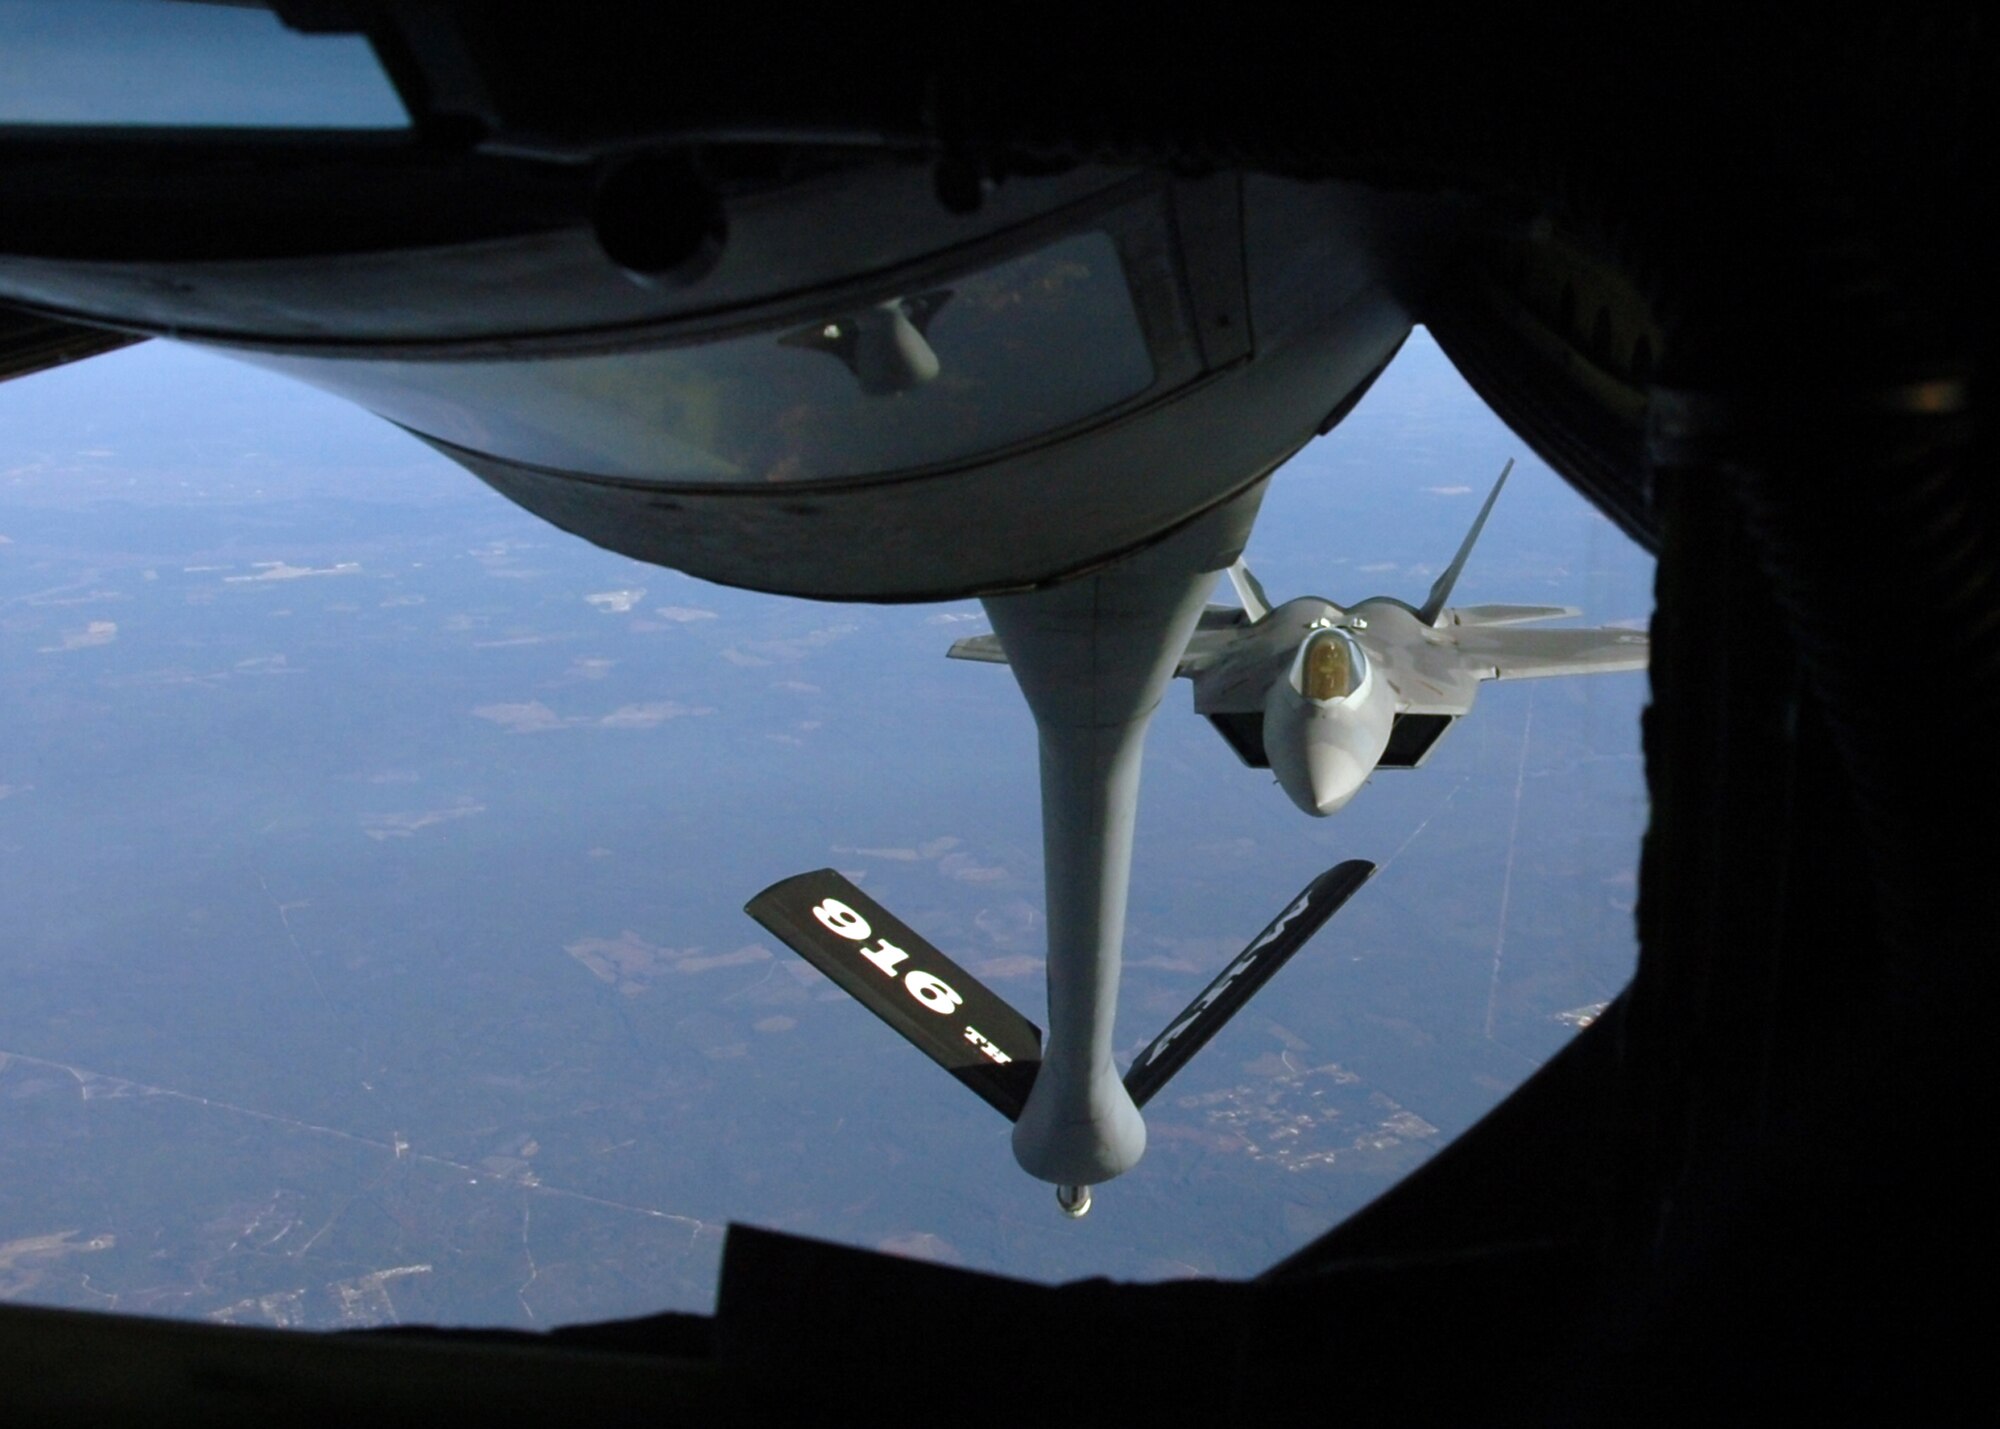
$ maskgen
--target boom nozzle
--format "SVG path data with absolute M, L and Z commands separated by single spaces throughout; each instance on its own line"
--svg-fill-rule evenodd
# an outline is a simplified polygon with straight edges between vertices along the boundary
M 1084 1185 L 1057 1185 L 1056 1190 L 1057 1203 L 1063 1214 L 1070 1219 L 1080 1219 L 1088 1213 L 1093 1203 L 1090 1186 Z

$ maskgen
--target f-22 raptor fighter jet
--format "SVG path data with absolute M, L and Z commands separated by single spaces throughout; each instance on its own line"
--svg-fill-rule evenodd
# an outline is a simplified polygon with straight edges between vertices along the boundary
M 956 642 L 952 657 L 1014 664 L 1041 731 L 1049 929 L 1049 1046 L 1036 1026 L 831 868 L 787 879 L 757 895 L 746 911 L 1012 1121 L 1016 1159 L 1033 1174 L 1057 1184 L 1059 1205 L 1074 1217 L 1090 1208 L 1090 1185 L 1129 1170 L 1145 1149 L 1140 1109 L 1375 871 L 1371 863 L 1350 860 L 1320 875 L 1118 1076 L 1111 1058 L 1138 760 L 1144 727 L 1172 674 L 1193 680 L 1196 704 L 1248 765 L 1268 768 L 1303 811 L 1324 816 L 1346 805 L 1376 768 L 1418 766 L 1486 679 L 1632 670 L 1646 665 L 1647 636 L 1630 630 L 1523 630 L 1507 628 L 1579 613 L 1569 607 L 1445 605 L 1510 471 L 1508 462 L 1452 561 L 1420 606 L 1379 596 L 1347 608 L 1310 596 L 1273 607 L 1239 556 L 1255 501 L 1190 527 L 1181 550 L 1135 562 L 1132 571 L 1036 606 L 987 600 L 997 633 Z M 1199 605 L 1217 567 L 1226 566 L 1242 606 Z M 1145 656 L 1148 632 L 1162 634 L 1179 629 L 1156 662 Z M 1123 623 L 1123 645 L 1103 638 Z
M 1309 815 L 1325 816 L 1345 807 L 1377 768 L 1417 768 L 1455 721 L 1469 712 L 1482 681 L 1638 670 L 1648 663 L 1648 636 L 1629 629 L 1519 629 L 1524 625 L 1581 614 L 1575 607 L 1484 605 L 1448 608 L 1445 604 L 1513 465 L 1508 462 L 1450 565 L 1437 579 L 1421 607 L 1380 595 L 1345 609 L 1319 597 L 1301 597 L 1273 607 L 1240 559 L 1229 571 L 1242 608 L 1209 607 L 1176 672 L 1193 680 L 1195 710 L 1208 718 L 1248 766 L 1269 768 L 1294 803 Z
M 1525 630 L 1514 627 L 1580 615 L 1576 607 L 1484 604 L 1450 609 L 1445 605 L 1514 465 L 1508 461 L 1449 566 L 1438 577 L 1421 607 L 1384 595 L 1345 608 L 1319 597 L 1299 597 L 1274 607 L 1241 558 L 1227 572 L 1242 605 L 1206 607 L 1174 673 L 1193 681 L 1195 711 L 1207 717 L 1247 766 L 1268 769 L 1303 812 L 1322 817 L 1345 807 L 1377 768 L 1405 769 L 1420 766 L 1452 724 L 1470 711 L 1482 681 L 1638 670 L 1647 665 L 1649 642 L 1645 633 L 1624 628 Z M 996 636 L 959 640 L 948 653 L 956 658 L 1005 663 L 1007 656 Z

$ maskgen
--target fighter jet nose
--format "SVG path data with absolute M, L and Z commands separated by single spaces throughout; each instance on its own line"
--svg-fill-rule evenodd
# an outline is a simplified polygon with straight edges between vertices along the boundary
M 1342 747 L 1314 743 L 1306 751 L 1306 785 L 1302 798 L 1294 797 L 1307 812 L 1319 817 L 1331 815 L 1349 803 L 1365 781 L 1371 769 Z
M 1329 816 L 1347 805 L 1358 791 L 1360 780 L 1345 781 L 1330 779 L 1323 782 L 1315 778 L 1312 791 L 1313 799 L 1312 813 L 1319 817 Z
M 1325 669 L 1314 671 L 1312 661 L 1324 644 L 1315 636 L 1307 641 L 1293 670 L 1296 678 L 1275 680 L 1265 698 L 1264 746 L 1273 774 L 1297 807 L 1313 817 L 1326 817 L 1344 807 L 1360 789 L 1381 756 L 1394 710 L 1375 695 L 1379 687 L 1367 681 L 1365 668 L 1358 682 L 1345 670 L 1334 672 L 1348 684 L 1345 692 L 1332 693 L 1342 679 L 1327 679 Z M 1315 690 L 1328 691 L 1316 698 Z

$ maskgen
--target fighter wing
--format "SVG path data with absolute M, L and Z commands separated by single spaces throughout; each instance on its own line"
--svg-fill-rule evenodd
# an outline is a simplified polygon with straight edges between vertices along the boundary
M 1209 665 L 1233 643 L 1238 633 L 1252 621 L 1244 608 L 1212 604 L 1205 608 L 1176 668 L 1177 676 L 1191 677 Z M 986 634 L 959 639 L 946 651 L 949 658 L 982 662 L 1006 664 L 1009 660 L 996 634 Z
M 1254 619 L 1246 608 L 1212 604 L 1205 608 L 1175 670 L 1177 676 L 1190 678 L 1208 667 L 1222 654 L 1232 647 Z
M 1449 627 L 1516 625 L 1578 616 L 1583 613 L 1579 607 L 1495 604 L 1482 604 L 1448 609 L 1442 613 L 1439 625 Z
M 1535 630 L 1489 626 L 1460 627 L 1452 632 L 1452 639 L 1466 665 L 1477 668 L 1481 679 L 1532 678 L 1645 669 L 1649 656 L 1649 636 L 1643 631 L 1613 627 L 1578 630 Z

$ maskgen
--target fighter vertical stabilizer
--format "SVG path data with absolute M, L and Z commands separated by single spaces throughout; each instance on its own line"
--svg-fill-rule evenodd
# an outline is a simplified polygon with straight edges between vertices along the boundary
M 1271 604 L 1260 582 L 1240 556 L 1228 569 L 1227 575 L 1242 607 L 1251 620 L 1259 620 L 1269 613 Z
M 1450 564 L 1434 583 L 1423 605 L 1416 613 L 1425 625 L 1436 626 L 1445 605 L 1514 465 L 1514 460 L 1509 458 Z

